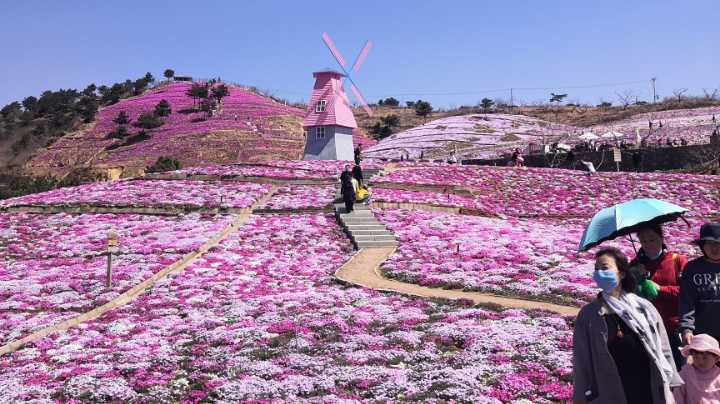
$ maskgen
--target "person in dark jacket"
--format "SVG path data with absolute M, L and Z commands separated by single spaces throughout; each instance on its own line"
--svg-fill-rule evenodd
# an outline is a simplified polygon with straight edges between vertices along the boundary
M 630 270 L 626 256 L 617 248 L 606 248 L 597 252 L 593 279 L 602 291 L 594 301 L 584 306 L 580 311 L 575 322 L 573 338 L 573 403 L 612 404 L 670 404 L 674 402 L 670 389 L 683 384 L 674 365 L 666 333 L 662 331 L 662 319 L 653 305 L 633 293 L 636 286 L 636 281 Z
M 682 336 L 683 345 L 689 344 L 693 336 L 699 334 L 707 334 L 718 340 L 720 336 L 720 223 L 706 223 L 701 226 L 699 239 L 692 241 L 699 246 L 704 256 L 690 261 L 686 266 L 681 279 L 679 298 L 679 330 Z
M 350 166 L 346 164 L 345 171 L 340 175 L 341 185 L 341 196 L 345 205 L 346 209 L 346 213 L 352 213 L 354 210 L 354 205 L 356 197 L 356 193 L 355 188 L 352 182 L 354 179 L 350 170 Z
M 574 169 L 575 165 L 575 154 L 573 150 L 569 150 L 571 151 L 568 151 L 566 160 L 568 164 L 568 168 L 570 169 Z
M 632 161 L 636 172 L 639 172 L 642 161 L 642 158 L 639 152 L 640 151 L 635 151 L 632 156 Z
M 664 241 L 662 228 L 658 224 L 653 224 L 638 231 L 637 236 L 641 245 L 636 258 L 629 263 L 630 267 L 636 267 L 639 274 L 648 278 L 658 292 L 657 296 L 652 301 L 653 306 L 657 309 L 663 321 L 664 328 L 667 334 L 673 356 L 675 367 L 679 372 L 686 363 L 686 358 L 680 353 L 681 343 L 678 328 L 678 304 L 679 286 L 683 271 L 688 260 L 681 254 L 669 251 Z
M 361 166 L 357 163 L 352 169 L 352 174 L 359 184 L 361 187 L 363 184 L 363 176 Z

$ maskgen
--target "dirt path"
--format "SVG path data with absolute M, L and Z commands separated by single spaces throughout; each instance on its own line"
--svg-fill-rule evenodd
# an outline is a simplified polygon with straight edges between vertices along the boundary
M 184 270 L 190 262 L 199 257 L 243 225 L 250 216 L 255 208 L 271 197 L 278 190 L 278 186 L 273 186 L 266 195 L 262 197 L 252 205 L 250 213 L 245 213 L 236 217 L 231 223 L 196 250 L 183 256 L 183 258 L 164 268 L 150 278 L 144 281 L 105 304 L 69 320 L 37 331 L 21 339 L 0 347 L 0 356 L 18 349 L 28 342 L 33 340 L 42 338 L 55 331 L 67 329 L 100 316 L 107 311 L 126 304 L 138 296 L 157 281 L 165 278 L 168 274 Z
M 340 280 L 378 290 L 396 292 L 419 296 L 430 297 L 452 298 L 456 299 L 463 298 L 470 299 L 478 303 L 495 303 L 506 307 L 524 309 L 544 309 L 558 313 L 576 315 L 580 308 L 535 301 L 509 298 L 476 292 L 467 292 L 460 290 L 447 290 L 439 288 L 432 288 L 401 282 L 378 276 L 377 267 L 396 249 L 392 248 L 367 248 L 361 250 L 349 261 L 338 270 L 335 275 Z

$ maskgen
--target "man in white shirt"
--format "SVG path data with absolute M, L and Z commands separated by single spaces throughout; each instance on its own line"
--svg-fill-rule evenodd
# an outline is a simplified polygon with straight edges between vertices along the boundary
M 594 166 L 592 162 L 587 162 L 581 159 L 579 162 L 584 165 L 585 165 L 587 170 L 588 176 L 592 176 L 596 171 Z

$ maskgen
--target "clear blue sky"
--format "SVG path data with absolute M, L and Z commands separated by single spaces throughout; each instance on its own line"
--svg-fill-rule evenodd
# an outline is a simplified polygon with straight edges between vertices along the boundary
M 509 98 L 510 91 L 479 93 L 490 90 L 515 88 L 514 98 L 528 103 L 549 97 L 551 92 L 569 94 L 568 98 L 596 104 L 601 96 L 618 104 L 616 93 L 626 89 L 640 92 L 644 100 L 652 101 L 651 77 L 657 77 L 656 88 L 661 97 L 671 96 L 673 88 L 688 87 L 691 94 L 702 94 L 702 87 L 720 87 L 720 1 L 633 1 L 629 0 L 563 1 L 360 1 L 356 2 L 260 1 L 24 1 L 0 0 L 0 106 L 49 89 L 82 88 L 91 83 L 107 85 L 143 76 L 148 70 L 158 79 L 167 68 L 196 77 L 216 77 L 266 89 L 292 101 L 308 100 L 313 83 L 312 71 L 325 67 L 339 67 L 320 38 L 326 31 L 350 65 L 368 38 L 374 44 L 359 72 L 352 77 L 369 103 L 388 97 L 429 100 L 436 107 L 471 105 L 483 98 Z M 639 81 L 643 83 L 591 88 L 568 88 Z M 467 92 L 476 94 L 430 95 Z M 549 88 L 540 90 L 525 90 L 521 88 Z

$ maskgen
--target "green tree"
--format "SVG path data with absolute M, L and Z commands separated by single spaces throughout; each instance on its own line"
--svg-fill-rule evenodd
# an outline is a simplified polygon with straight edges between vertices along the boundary
M 126 126 L 120 125 L 113 131 L 109 134 L 109 138 L 121 139 L 127 136 L 128 134 Z
M 104 87 L 107 89 L 103 92 L 101 89 L 102 94 L 101 99 L 101 103 L 104 105 L 112 105 L 117 103 L 120 99 L 123 94 L 126 93 L 124 84 L 116 83 L 110 88 Z M 105 86 L 101 86 L 101 88 Z
M 95 92 L 97 89 L 98 88 L 94 85 L 96 84 L 91 84 L 85 88 L 82 92 L 82 95 L 88 97 L 95 97 Z
M 93 121 L 97 112 L 98 112 L 99 108 L 96 98 L 93 94 L 92 96 L 84 96 L 79 100 L 77 104 L 77 108 L 82 117 L 84 122 L 88 123 Z
M 129 124 L 130 120 L 126 112 L 127 111 L 121 110 L 116 118 L 112 119 L 114 123 L 120 126 Z
M 487 110 L 492 107 L 495 103 L 491 99 L 487 98 L 483 98 L 481 101 L 481 106 L 483 109 L 485 114 L 487 114 Z
M 29 122 L 33 120 L 35 116 L 33 112 L 29 110 L 25 110 L 19 117 L 21 121 L 21 126 L 25 126 L 29 124 Z
M 3 117 L 6 122 L 14 122 L 15 118 L 19 116 L 21 112 L 21 103 L 15 101 L 9 104 L 0 109 L 0 113 Z
M 399 106 L 400 102 L 396 99 L 392 97 L 385 99 L 384 104 L 390 106 L 395 107 Z
M 155 107 L 155 115 L 162 119 L 162 118 L 170 115 L 172 111 L 170 105 L 168 101 L 164 99 L 162 99 Z
M 28 111 L 32 112 L 34 115 L 37 111 L 39 106 L 38 104 L 38 100 L 37 98 L 33 96 L 28 96 L 30 97 L 26 97 L 22 102 L 22 105 L 25 110 Z
M 158 120 L 157 116 L 153 113 L 143 113 L 139 115 L 137 122 L 133 123 L 133 126 L 145 129 L 152 129 L 161 126 L 162 122 Z
M 208 98 L 208 88 L 206 85 L 202 85 L 198 83 L 192 83 L 191 88 L 186 91 L 186 95 L 192 98 L 195 106 L 197 98 L 204 99 Z
M 211 99 L 207 98 L 204 98 L 200 103 L 200 110 L 204 112 L 209 117 L 210 114 L 212 110 L 216 105 L 215 101 Z
M 426 123 L 427 116 L 432 113 L 433 109 L 433 108 L 429 102 L 421 101 L 423 100 L 418 100 L 415 104 L 415 114 L 424 118 L 424 122 Z
M 133 94 L 135 95 L 139 95 L 148 88 L 148 82 L 145 78 L 141 78 L 136 80 L 136 81 L 132 83 L 133 90 Z
M 382 139 L 388 137 L 392 134 L 392 131 L 388 125 L 383 126 L 380 122 L 378 122 L 371 128 L 370 132 L 377 140 Z
M 175 158 L 168 156 L 160 156 L 157 160 L 153 165 L 147 168 L 147 173 L 153 173 L 171 171 L 177 170 L 183 167 L 181 162 L 179 158 Z
M 395 126 L 399 126 L 400 122 L 400 118 L 395 114 L 392 114 L 385 117 L 381 117 L 380 119 L 384 124 L 392 127 Z
M 212 97 L 216 99 L 219 104 L 223 98 L 229 95 L 229 90 L 227 86 L 223 84 L 220 85 L 211 89 Z
M 163 74 L 167 79 L 168 83 L 170 79 L 173 78 L 175 73 L 174 70 L 170 69 L 166 69 Z
M 155 79 L 150 72 L 147 72 L 145 76 L 143 78 L 146 82 L 147 83 L 154 83 L 155 81 Z

